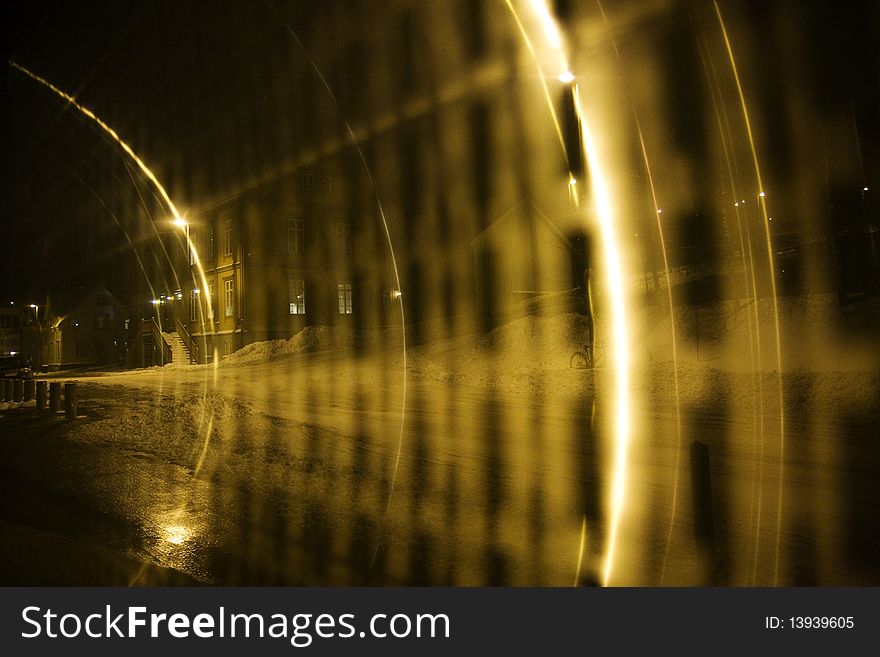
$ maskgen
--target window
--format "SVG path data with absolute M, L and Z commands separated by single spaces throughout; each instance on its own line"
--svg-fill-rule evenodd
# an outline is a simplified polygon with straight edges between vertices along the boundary
M 351 235 L 350 224 L 344 223 L 336 223 L 336 245 L 339 254 L 347 258 L 351 257 L 352 253 Z
M 86 342 L 81 339 L 76 339 L 74 344 L 75 354 L 76 357 L 83 357 L 87 355 L 87 351 Z
M 213 261 L 215 257 L 215 230 L 213 221 L 209 220 L 206 229 L 206 252 L 208 261 Z
M 97 315 L 95 318 L 95 328 L 98 330 L 102 330 L 106 329 L 106 315 Z
M 224 313 L 226 317 L 234 317 L 234 279 L 226 279 L 224 282 Z
M 323 189 L 324 193 L 329 195 L 334 193 L 336 188 L 336 178 L 332 176 L 323 176 Z
M 314 179 L 314 175 L 311 173 L 301 173 L 301 186 L 303 191 L 314 191 L 315 182 Z
M 217 306 L 217 298 L 215 292 L 215 285 L 212 281 L 209 285 L 209 297 L 211 305 L 208 311 L 208 317 L 209 321 L 213 321 L 215 313 Z
M 339 314 L 352 314 L 352 287 L 350 282 L 342 282 L 337 284 L 338 296 L 338 308 Z
M 301 279 L 289 279 L 289 315 L 305 315 L 305 296 L 304 281 Z
M 199 290 L 194 289 L 191 291 L 190 316 L 190 320 L 194 322 L 198 321 L 199 311 Z
M 302 219 L 292 219 L 288 221 L 288 233 L 287 237 L 288 255 L 304 254 L 304 223 Z
M 224 242 L 225 250 L 224 252 L 226 256 L 231 256 L 233 253 L 233 222 L 231 218 L 227 218 L 224 222 Z

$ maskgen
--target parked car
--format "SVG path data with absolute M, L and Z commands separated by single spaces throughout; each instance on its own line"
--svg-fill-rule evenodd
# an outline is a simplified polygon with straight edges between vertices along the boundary
M 15 378 L 28 379 L 33 378 L 34 375 L 31 367 L 26 364 L 22 359 L 13 356 L 0 357 L 0 373 L 2 373 L 2 378 Z

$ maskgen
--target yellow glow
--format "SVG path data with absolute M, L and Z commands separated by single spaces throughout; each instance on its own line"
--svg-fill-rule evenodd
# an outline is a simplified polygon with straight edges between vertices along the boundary
M 608 585 L 612 575 L 619 528 L 626 500 L 630 430 L 629 333 L 625 300 L 623 265 L 615 224 L 615 216 L 603 167 L 580 101 L 579 89 L 575 86 L 574 93 L 576 109 L 581 119 L 583 144 L 589 166 L 607 279 L 607 301 L 611 310 L 611 338 L 608 342 L 610 347 L 613 366 L 613 422 L 612 426 L 614 449 L 611 484 L 611 497 L 609 529 L 603 574 L 603 585 Z
M 192 533 L 188 528 L 178 525 L 170 526 L 165 528 L 165 535 L 164 537 L 167 542 L 177 545 L 184 543 L 191 537 Z
M 570 71 L 565 71 L 558 76 L 559 81 L 567 84 L 573 82 L 575 78 L 574 74 Z
M 612 391 L 612 427 L 614 450 L 612 473 L 609 533 L 604 563 L 603 584 L 607 585 L 611 578 L 620 522 L 625 504 L 630 430 L 629 333 L 623 283 L 625 277 L 615 225 L 615 218 L 603 167 L 581 104 L 578 87 L 574 85 L 572 89 L 575 110 L 579 118 L 584 150 L 591 174 L 591 183 L 598 222 L 607 281 L 606 300 L 611 310 L 611 335 L 608 341 L 611 353 Z M 555 21 L 544 0 L 531 0 L 530 4 L 542 27 L 547 42 L 551 48 L 560 51 L 561 69 L 565 71 L 571 70 L 562 49 L 562 41 Z M 507 4 L 515 19 L 528 49 L 538 68 L 539 76 L 560 143 L 565 154 L 565 145 L 550 93 L 534 46 L 527 30 L 511 1 L 507 0 Z M 569 186 L 574 178 L 570 176 Z
M 101 127 L 137 165 L 141 171 L 155 187 L 171 212 L 174 224 L 180 226 L 186 223 L 165 189 L 158 180 L 152 171 L 123 139 L 108 125 L 88 108 L 78 103 L 75 98 L 60 89 L 47 80 L 11 60 L 7 60 L 9 65 L 50 90 L 62 98 Z M 206 275 L 195 246 L 187 233 L 186 237 L 187 246 L 192 255 L 203 289 L 208 287 Z M 210 313 L 212 302 L 208 296 L 207 303 Z
M 173 224 L 176 226 L 180 228 L 184 228 L 188 225 L 186 221 L 179 217 L 173 220 Z
M 535 63 L 546 101 L 560 145 L 567 161 L 570 161 L 559 121 L 554 108 L 554 103 L 548 87 L 546 78 L 537 53 L 528 32 L 511 0 L 505 1 L 516 22 L 530 55 Z M 535 9 L 542 15 L 546 15 L 546 19 L 550 21 L 552 28 L 555 32 L 555 26 L 546 7 Z M 563 55 L 560 67 L 564 70 L 568 70 L 568 66 Z M 541 2 L 532 1 L 533 7 Z
M 562 41 L 561 36 L 555 21 L 550 12 L 544 0 L 531 0 L 531 5 L 542 26 L 547 41 L 554 50 L 562 50 Z

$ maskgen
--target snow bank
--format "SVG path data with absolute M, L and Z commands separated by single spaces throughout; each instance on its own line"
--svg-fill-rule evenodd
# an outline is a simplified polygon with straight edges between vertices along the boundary
M 305 327 L 289 339 L 279 339 L 252 343 L 225 357 L 221 364 L 226 365 L 246 364 L 269 361 L 302 353 L 351 348 L 354 344 L 355 334 L 351 329 L 340 327 L 330 327 L 322 325 Z

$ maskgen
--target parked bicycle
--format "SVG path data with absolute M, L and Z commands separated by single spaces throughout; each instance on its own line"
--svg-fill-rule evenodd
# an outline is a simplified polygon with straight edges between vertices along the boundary
M 592 348 L 589 344 L 585 344 L 582 348 L 576 351 L 571 355 L 569 364 L 571 368 L 578 369 L 588 369 L 593 367 L 593 352 Z

